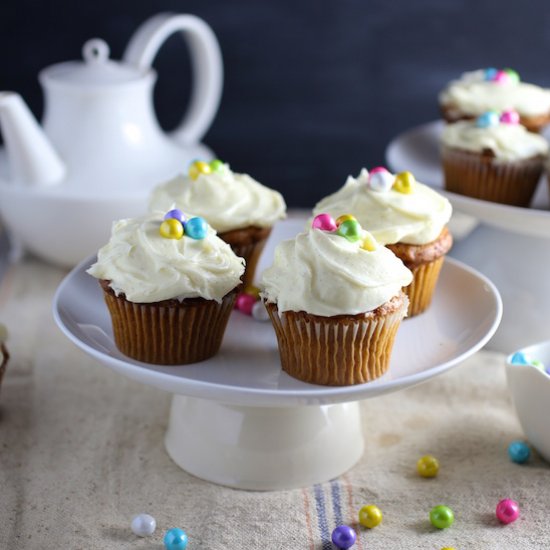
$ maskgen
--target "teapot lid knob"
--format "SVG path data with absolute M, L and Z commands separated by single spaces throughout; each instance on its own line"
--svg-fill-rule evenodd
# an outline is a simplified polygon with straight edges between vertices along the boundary
M 107 43 L 103 40 L 98 38 L 94 38 L 87 41 L 84 45 L 82 50 L 82 54 L 84 59 L 87 63 L 102 63 L 108 60 L 110 52 L 110 49 Z

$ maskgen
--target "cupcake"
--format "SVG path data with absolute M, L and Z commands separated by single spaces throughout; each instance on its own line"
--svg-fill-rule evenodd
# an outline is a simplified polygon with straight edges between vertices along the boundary
M 444 171 L 445 187 L 448 191 L 479 199 L 517 206 L 528 206 L 535 191 L 548 154 L 548 144 L 544 138 L 537 134 L 528 131 L 518 123 L 519 116 L 513 111 L 498 113 L 490 110 L 473 121 L 462 121 L 446 126 L 441 137 L 442 159 Z
M 364 168 L 356 179 L 349 176 L 344 186 L 336 192 L 321 200 L 313 210 L 314 216 L 324 211 L 337 219 L 348 211 L 353 212 L 359 223 L 373 235 L 377 242 L 387 246 L 399 257 L 412 272 L 414 277 L 412 284 L 405 289 L 410 301 L 408 315 L 412 317 L 426 310 L 431 302 L 445 255 L 452 247 L 452 237 L 446 226 L 452 214 L 452 207 L 448 200 L 427 186 L 416 181 L 410 171 L 396 175 L 392 174 L 382 167 L 378 167 L 369 172 Z
M 412 274 L 390 250 L 382 246 L 350 216 L 338 227 L 329 215 L 321 214 L 314 219 L 311 227 L 293 239 L 282 242 L 275 249 L 273 266 L 264 271 L 260 285 L 261 293 L 276 333 L 283 370 L 293 377 L 309 383 L 338 386 L 364 383 L 381 376 L 388 368 L 395 335 L 402 319 L 406 315 L 408 299 L 401 289 L 412 281 Z
M 113 224 L 110 242 L 99 250 L 97 260 L 86 272 L 99 280 L 112 321 L 115 343 L 122 353 L 136 360 L 149 363 L 170 365 L 193 363 L 207 359 L 218 352 L 244 270 L 244 261 L 236 256 L 227 243 L 218 238 L 214 230 L 200 217 L 187 218 L 176 208 L 164 216 L 155 214 L 138 218 L 121 220 Z
M 286 206 L 281 194 L 261 184 L 248 175 L 233 172 L 228 165 L 217 159 L 209 163 L 198 161 L 192 162 L 187 175 L 179 175 L 173 179 L 156 187 L 151 194 L 149 205 L 150 211 L 165 211 L 175 207 L 194 215 L 203 217 L 217 231 L 220 238 L 229 244 L 237 255 L 246 260 L 246 270 L 243 282 L 245 286 L 252 284 L 257 263 L 275 221 L 285 218 Z
M 465 72 L 458 80 L 451 81 L 439 96 L 440 107 L 444 118 L 449 122 L 465 119 L 474 119 L 484 113 L 493 109 L 499 111 L 514 110 L 519 114 L 521 124 L 531 131 L 538 132 L 550 121 L 550 90 L 539 87 L 535 85 L 521 82 L 517 73 L 510 69 L 498 70 L 494 68 Z
M 9 359 L 9 354 L 5 345 L 7 338 L 7 331 L 6 327 L 2 324 L 0 324 L 0 387 L 7 368 L 7 364 Z

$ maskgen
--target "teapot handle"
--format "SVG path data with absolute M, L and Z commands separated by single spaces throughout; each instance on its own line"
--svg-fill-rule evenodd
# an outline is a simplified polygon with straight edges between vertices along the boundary
M 169 13 L 161 13 L 145 21 L 132 36 L 126 48 L 123 58 L 126 62 L 145 70 L 149 69 L 158 51 L 166 39 L 179 30 L 186 40 L 190 50 L 193 75 L 193 85 L 189 107 L 180 125 L 174 130 L 172 137 L 182 145 L 199 142 L 210 126 L 219 106 L 223 82 L 223 67 L 220 47 L 213 31 L 202 19 L 192 15 L 180 15 Z

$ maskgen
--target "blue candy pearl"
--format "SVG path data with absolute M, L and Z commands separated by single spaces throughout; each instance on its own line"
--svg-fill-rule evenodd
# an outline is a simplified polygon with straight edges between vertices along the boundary
M 490 68 L 485 69 L 485 72 L 484 77 L 486 81 L 491 81 L 495 78 L 498 71 L 496 68 L 492 67 Z
M 509 445 L 508 450 L 508 454 L 511 460 L 516 463 L 521 464 L 525 463 L 530 457 L 531 451 L 529 447 L 525 442 L 521 441 L 514 441 Z
M 181 210 L 176 208 L 169 211 L 165 214 L 164 219 L 164 220 L 171 219 L 175 219 L 179 221 L 183 224 L 185 221 L 185 217 L 182 211 Z
M 332 535 L 332 542 L 337 548 L 342 550 L 346 550 L 355 544 L 356 540 L 356 534 L 354 530 L 350 527 L 346 525 L 340 525 L 333 530 Z
M 202 239 L 206 237 L 208 226 L 207 222 L 203 218 L 199 217 L 195 217 L 189 219 L 185 225 L 185 234 L 189 237 L 195 239 Z
M 511 356 L 510 363 L 513 365 L 526 365 L 530 364 L 525 355 L 523 352 L 518 351 Z
M 492 111 L 488 111 L 479 116 L 476 120 L 476 126 L 479 128 L 486 128 L 496 126 L 499 124 L 500 120 L 499 116 L 496 112 Z
M 183 550 L 187 547 L 188 539 L 187 535 L 184 530 L 178 528 L 174 528 L 167 531 L 164 537 L 164 543 L 166 550 Z

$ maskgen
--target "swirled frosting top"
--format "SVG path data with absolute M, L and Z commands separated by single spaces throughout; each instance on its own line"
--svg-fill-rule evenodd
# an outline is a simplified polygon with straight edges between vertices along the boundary
M 353 315 L 374 310 L 398 294 L 403 286 L 407 286 L 412 281 L 412 274 L 390 250 L 382 246 L 374 245 L 373 250 L 365 250 L 361 239 L 371 237 L 364 230 L 360 240 L 353 242 L 333 232 L 311 228 L 291 239 L 282 242 L 275 249 L 273 265 L 263 272 L 261 283 L 262 295 L 268 302 L 276 303 L 279 311 L 303 311 L 320 316 Z
M 532 84 L 521 82 L 517 79 L 507 78 L 500 80 L 487 79 L 487 70 L 483 69 L 464 73 L 459 79 L 451 81 L 445 89 L 439 95 L 439 103 L 446 107 L 455 107 L 465 114 L 476 116 L 488 110 L 495 109 L 500 111 L 512 109 L 524 116 L 535 116 L 550 113 L 550 90 Z
M 547 155 L 549 148 L 548 142 L 540 135 L 527 131 L 523 126 L 516 124 L 499 123 L 495 125 L 486 127 L 479 127 L 475 121 L 458 121 L 458 122 L 446 125 L 441 136 L 441 143 L 445 146 L 480 153 L 485 150 L 491 150 L 497 160 L 510 161 L 525 159 L 540 155 Z
M 436 240 L 452 215 L 452 207 L 447 199 L 426 185 L 415 182 L 411 193 L 400 192 L 393 183 L 398 177 L 382 169 L 373 170 L 371 175 L 366 169 L 362 169 L 357 179 L 350 175 L 342 188 L 321 200 L 314 208 L 313 213 L 327 212 L 335 218 L 347 212 L 352 212 L 362 226 L 372 234 L 378 242 L 385 245 L 399 242 L 407 244 L 423 245 Z M 375 187 L 371 184 L 374 179 L 384 179 L 390 183 L 385 188 Z
M 244 260 L 236 256 L 228 245 L 220 239 L 212 228 L 208 227 L 204 238 L 196 239 L 186 235 L 180 238 L 166 238 L 161 235 L 159 229 L 164 218 L 159 213 L 136 218 L 119 220 L 113 224 L 111 237 L 108 243 L 99 250 L 97 260 L 87 271 L 92 276 L 110 281 L 110 286 L 117 295 L 123 293 L 128 301 L 142 303 L 150 303 L 170 299 L 182 300 L 199 297 L 220 302 L 225 295 L 237 286 L 244 271 Z
M 261 184 L 248 175 L 233 172 L 227 164 L 220 163 L 216 169 L 207 173 L 197 172 L 195 177 L 182 174 L 169 181 L 158 186 L 153 190 L 149 203 L 149 211 L 165 211 L 175 206 L 191 214 L 204 217 L 218 233 L 225 232 L 250 226 L 271 227 L 276 221 L 285 218 L 286 206 L 285 201 L 280 193 Z

